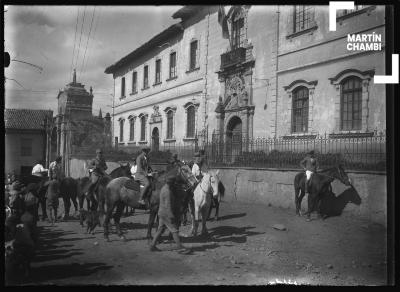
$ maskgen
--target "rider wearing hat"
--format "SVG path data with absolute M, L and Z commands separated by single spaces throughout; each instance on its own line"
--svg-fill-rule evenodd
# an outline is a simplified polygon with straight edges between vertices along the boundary
M 49 176 L 50 180 L 56 179 L 59 181 L 63 178 L 62 161 L 62 156 L 58 156 L 50 165 L 49 168 Z
M 195 153 L 194 158 L 194 163 L 192 168 L 192 172 L 195 177 L 199 180 L 201 180 L 202 176 L 202 169 L 203 169 L 205 164 L 204 151 L 200 150 L 200 151 Z
M 150 182 L 148 178 L 148 173 L 152 171 L 151 170 L 150 164 L 148 158 L 148 153 L 150 152 L 150 148 L 146 147 L 142 149 L 142 153 L 136 158 L 136 162 L 137 168 L 135 176 L 135 180 L 139 181 L 141 185 L 144 185 L 141 189 L 140 195 L 138 203 L 142 205 L 146 205 L 145 204 L 144 198 L 150 186 Z
M 91 181 L 91 185 L 89 187 L 88 191 L 88 195 L 90 198 L 93 194 L 93 192 L 98 181 L 100 177 L 106 174 L 105 171 L 107 168 L 107 166 L 101 149 L 97 149 L 96 152 L 96 158 L 93 159 L 89 164 L 89 169 Z
M 309 187 L 313 173 L 315 173 L 319 167 L 317 159 L 315 157 L 315 152 L 316 151 L 312 150 L 307 153 L 305 158 L 300 162 L 300 166 L 304 169 L 306 173 L 305 192 L 305 193 L 309 193 Z

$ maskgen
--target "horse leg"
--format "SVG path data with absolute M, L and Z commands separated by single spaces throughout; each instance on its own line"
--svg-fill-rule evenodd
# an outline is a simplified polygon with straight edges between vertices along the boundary
M 294 191 L 295 189 L 295 201 L 296 215 L 300 216 L 300 212 L 298 211 L 300 211 L 299 196 L 300 188 L 295 186 Z
M 156 208 L 154 206 L 150 208 L 149 218 L 148 221 L 148 225 L 146 239 L 150 240 L 154 239 L 153 238 L 151 234 L 152 229 L 156 218 L 157 212 Z M 157 222 L 158 220 L 158 215 L 157 217 Z
M 104 224 L 103 222 L 104 230 L 104 237 L 108 242 L 109 240 L 109 222 L 116 204 L 115 203 L 110 206 L 109 204 L 107 207 L 107 211 L 105 215 Z
M 114 215 L 114 221 L 116 228 L 117 233 L 120 238 L 120 239 L 125 240 L 127 240 L 126 239 L 123 234 L 120 228 L 120 219 L 123 212 L 124 208 L 125 207 L 123 202 L 119 202 L 117 206 L 116 211 Z
M 69 197 L 66 193 L 63 197 L 64 207 L 64 213 L 63 220 L 67 220 L 67 219 L 69 216 L 70 208 L 71 204 L 69 198 Z
M 215 202 L 216 203 L 215 208 L 216 208 L 215 217 L 215 221 L 218 221 L 219 219 L 218 215 L 219 213 L 219 207 L 220 203 L 217 199 Z
M 306 213 L 307 217 L 307 221 L 310 221 L 310 216 L 311 214 L 314 210 L 314 204 L 315 198 L 314 200 L 314 195 L 310 193 L 308 196 L 308 211 Z
M 302 216 L 301 205 L 302 199 L 303 199 L 305 195 L 305 191 L 302 189 L 300 189 L 300 196 L 298 198 L 298 215 L 301 216 Z
M 211 204 L 207 209 L 207 206 L 204 206 L 201 211 L 202 221 L 202 230 L 201 235 L 204 236 L 208 234 L 207 228 L 206 225 L 207 220 L 207 216 L 210 212 L 211 208 Z
M 194 207 L 194 203 L 192 198 L 189 203 L 189 208 L 191 219 L 192 226 L 190 234 L 193 236 L 195 236 L 195 216 L 194 211 L 195 213 Z

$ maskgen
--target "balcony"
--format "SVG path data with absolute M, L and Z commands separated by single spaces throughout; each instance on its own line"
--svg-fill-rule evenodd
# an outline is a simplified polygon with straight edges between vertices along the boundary
M 233 50 L 229 52 L 225 53 L 221 55 L 221 69 L 224 69 L 231 66 L 244 62 L 246 59 L 246 48 L 240 47 L 238 48 Z

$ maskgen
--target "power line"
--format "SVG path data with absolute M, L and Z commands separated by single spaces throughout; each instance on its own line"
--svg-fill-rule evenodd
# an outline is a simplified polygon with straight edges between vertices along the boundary
M 100 7 L 97 14 L 97 18 L 96 18 L 94 30 L 92 40 L 93 40 L 92 43 L 92 47 L 93 45 L 93 41 L 95 41 L 95 38 L 97 30 L 98 25 L 100 20 L 101 12 L 101 7 Z M 89 54 L 86 62 L 84 68 L 85 69 L 89 63 L 90 56 Z M 90 51 L 90 47 L 89 45 L 89 49 Z
M 75 55 L 76 39 L 78 23 L 79 15 L 79 5 L 78 8 L 76 22 L 75 32 L 74 43 L 73 52 L 72 57 L 70 69 L 71 78 L 72 80 L 73 64 L 73 63 Z
M 93 10 L 92 17 L 90 27 L 89 33 L 87 39 L 86 45 L 84 53 L 84 56 L 82 61 L 81 72 L 81 76 L 83 72 L 84 65 L 86 54 L 87 49 L 89 41 L 92 28 L 93 21 L 95 13 L 95 11 L 96 7 L 95 6 Z
M 77 67 L 79 56 L 81 41 L 82 34 L 83 30 L 84 22 L 85 22 L 85 18 L 86 6 L 85 6 L 83 15 L 83 19 L 81 29 L 79 44 L 78 50 L 78 54 L 77 56 L 75 68 Z

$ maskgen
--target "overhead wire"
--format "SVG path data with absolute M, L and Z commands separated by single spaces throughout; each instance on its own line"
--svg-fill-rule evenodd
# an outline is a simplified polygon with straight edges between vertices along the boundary
M 78 8 L 76 22 L 75 31 L 74 44 L 72 57 L 70 69 L 70 73 L 71 74 L 70 76 L 72 81 L 73 67 L 75 55 L 76 39 L 77 34 L 77 30 L 79 19 L 79 7 L 80 9 L 79 5 Z
M 90 38 L 90 36 L 92 29 L 93 22 L 96 8 L 95 6 L 93 10 L 92 16 L 89 32 L 87 39 L 86 45 L 83 58 L 82 63 L 80 74 L 81 76 L 83 73 L 84 66 L 86 55 L 87 50 Z
M 80 48 L 81 44 L 81 40 L 82 36 L 83 28 L 85 20 L 86 6 L 85 6 L 84 10 L 82 23 L 81 27 L 80 40 L 79 39 L 78 53 L 76 61 L 75 69 L 76 68 L 78 63 L 79 57 Z

